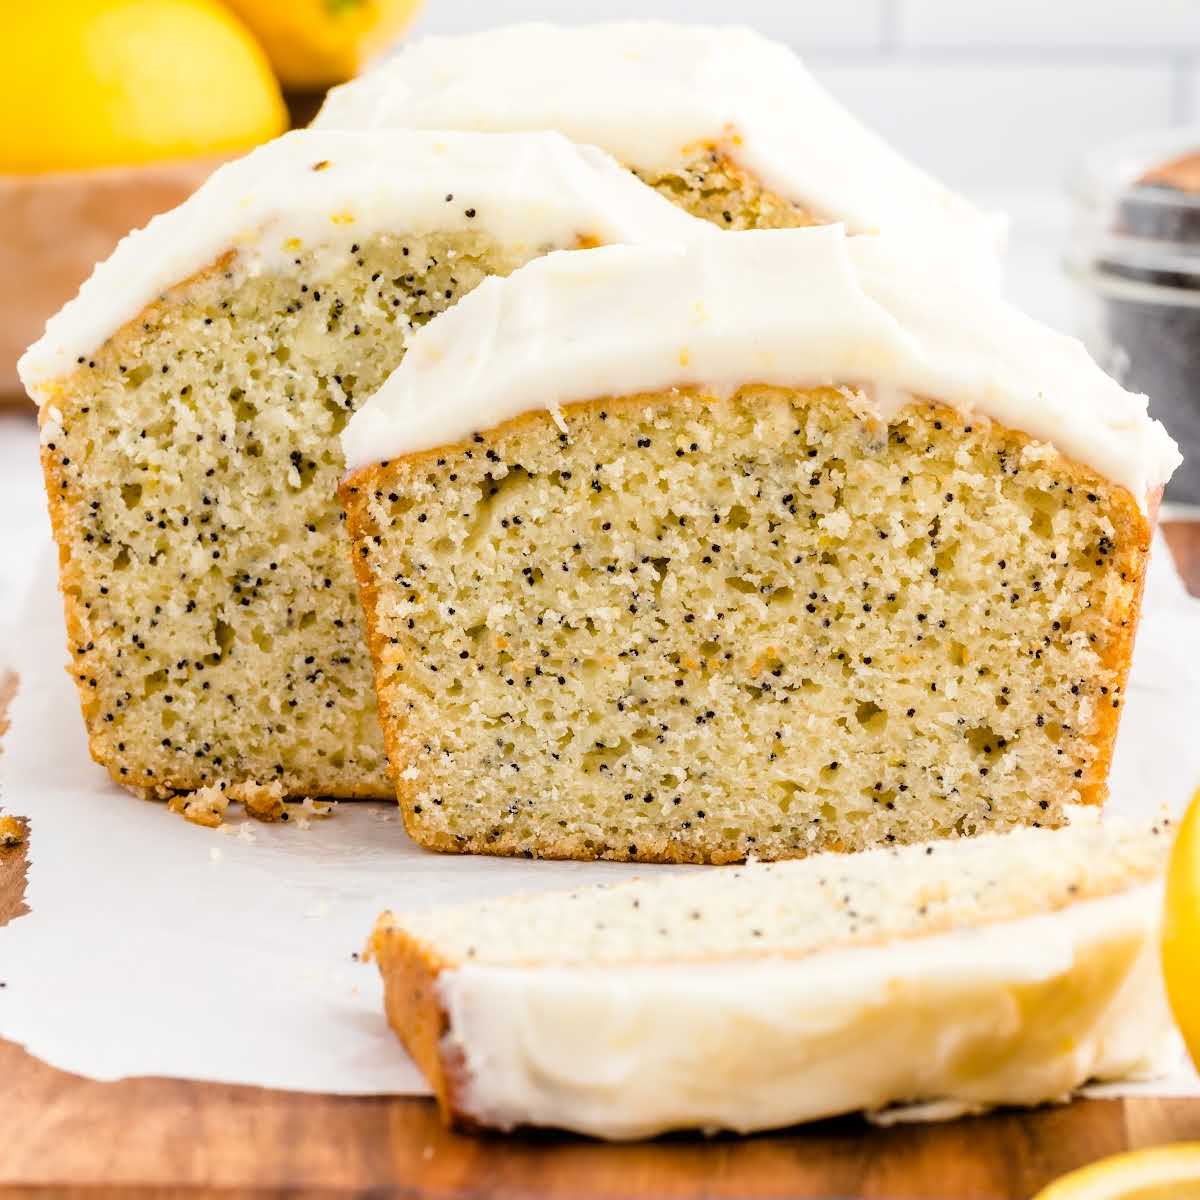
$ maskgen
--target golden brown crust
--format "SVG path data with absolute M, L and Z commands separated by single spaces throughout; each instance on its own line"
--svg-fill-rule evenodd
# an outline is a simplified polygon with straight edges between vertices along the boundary
M 363 610 L 367 645 L 370 655 L 377 699 L 381 699 L 385 692 L 384 639 L 378 628 L 378 590 L 358 548 L 361 540 L 373 536 L 376 531 L 370 520 L 368 505 L 358 492 L 359 483 L 351 482 L 367 472 L 360 472 L 343 480 L 337 492 L 347 515 L 348 548 Z M 380 723 L 396 800 L 400 806 L 407 833 L 414 836 L 409 815 L 411 805 L 408 794 L 412 786 L 400 776 L 403 770 L 394 724 L 381 718 Z M 367 470 L 380 471 L 386 469 L 386 463 Z
M 1107 782 L 1144 585 L 1152 525 L 1127 489 L 1104 480 L 1091 468 L 1060 456 L 1058 465 L 1067 484 L 1095 496 L 1116 529 L 1113 567 L 1125 584 L 1122 597 L 1103 617 L 1109 631 L 1103 665 L 1116 675 L 1116 688 L 1097 705 L 1094 726 L 1085 736 L 1095 748 L 1093 763 L 1079 784 L 1082 803 L 1100 805 L 1107 796 Z M 414 814 L 418 782 L 401 777 L 405 766 L 398 749 L 401 717 L 387 714 L 385 673 L 404 663 L 398 647 L 391 648 L 392 667 L 385 667 L 385 637 L 379 629 L 377 588 L 361 548 L 365 540 L 381 534 L 370 517 L 370 495 L 394 487 L 398 462 L 410 466 L 468 450 L 470 441 L 433 448 L 356 470 L 343 481 L 338 493 L 347 513 L 347 526 L 364 610 L 391 771 L 407 831 L 418 843 L 436 851 L 518 855 L 526 850 L 524 843 L 461 836 L 425 829 Z M 718 863 L 739 861 L 741 854 L 702 853 L 681 845 L 669 834 L 656 841 L 640 836 L 635 861 L 660 863 Z M 567 406 L 574 409 L 637 407 L 662 401 L 662 392 L 614 398 L 602 397 Z M 580 857 L 575 841 L 565 838 L 540 845 L 537 854 L 548 859 Z M 536 421 L 548 420 L 544 411 L 524 413 L 487 432 L 489 437 L 509 434 Z M 996 436 L 1017 450 L 1034 442 L 1031 437 L 996 425 Z M 682 398 L 693 393 L 690 388 L 672 394 Z M 945 405 L 933 405 L 947 414 L 957 415 Z M 621 852 L 615 849 L 610 857 L 621 858 Z M 819 849 L 837 849 L 841 847 L 822 845 Z
M 62 597 L 69 650 L 73 663 L 67 669 L 76 685 L 93 760 L 112 769 L 105 757 L 95 719 L 98 708 L 93 689 L 89 685 L 80 650 L 89 640 L 86 610 L 80 601 L 79 595 L 83 582 L 71 552 L 73 541 L 70 531 L 72 488 L 65 474 L 59 471 L 57 458 L 44 442 L 39 450 L 53 535 L 57 544 L 59 568 L 59 590 Z M 39 427 L 46 421 L 47 405 L 55 402 L 52 396 L 39 411 Z
M 444 1055 L 443 1042 L 449 1027 L 449 1020 L 437 994 L 436 985 L 439 973 L 447 966 L 430 947 L 414 939 L 403 929 L 395 925 L 390 913 L 383 913 L 377 922 L 368 947 L 368 955 L 376 960 L 384 985 L 385 1011 L 389 1024 L 433 1088 L 443 1119 L 449 1124 L 463 1123 L 456 1107 L 456 1068 L 461 1073 L 461 1064 L 450 1063 Z
M 1117 533 L 1115 541 L 1120 549 L 1113 566 L 1131 585 L 1130 603 L 1107 614 L 1107 621 L 1112 632 L 1107 653 L 1102 660 L 1104 667 L 1113 671 L 1116 681 L 1113 696 L 1099 707 L 1096 727 L 1091 736 L 1096 752 L 1088 775 L 1080 786 L 1083 803 L 1101 805 L 1108 796 L 1108 778 L 1121 712 L 1126 699 L 1125 692 L 1142 603 L 1158 498 L 1151 498 L 1148 515 L 1141 512 L 1131 494 L 1125 489 L 1097 481 L 1092 477 L 1092 485 L 1103 489 Z

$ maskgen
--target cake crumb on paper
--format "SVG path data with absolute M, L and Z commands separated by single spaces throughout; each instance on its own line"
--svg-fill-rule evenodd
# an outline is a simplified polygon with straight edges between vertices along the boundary
M 332 815 L 337 803 L 306 797 L 299 801 L 286 801 L 282 784 L 276 781 L 266 784 L 248 781 L 234 784 L 219 783 L 189 792 L 178 792 L 137 789 L 137 793 L 146 799 L 166 799 L 168 808 L 190 822 L 210 828 L 223 828 L 231 802 L 242 805 L 246 816 L 265 823 L 294 821 L 301 829 L 309 829 L 313 818 L 324 818 Z M 255 841 L 254 835 L 242 824 L 237 835 L 244 840 Z
M 169 810 L 181 814 L 189 822 L 211 828 L 219 827 L 222 823 L 230 801 L 224 785 L 214 785 L 189 793 L 179 793 L 172 796 L 167 802 Z

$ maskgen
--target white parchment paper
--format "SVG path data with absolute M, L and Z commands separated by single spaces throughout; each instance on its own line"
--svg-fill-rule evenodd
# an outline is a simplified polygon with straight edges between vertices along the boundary
M 385 1025 L 376 970 L 354 960 L 379 912 L 517 891 L 532 891 L 675 868 L 454 857 L 424 853 L 407 839 L 396 810 L 384 804 L 343 803 L 334 817 L 308 827 L 233 822 L 223 830 L 206 830 L 116 787 L 88 755 L 73 686 L 67 676 L 61 609 L 48 559 L 2 655 L 22 678 L 0 762 L 0 805 L 31 820 L 28 913 L 0 931 L 0 1033 L 56 1067 L 100 1079 L 156 1075 L 339 1093 L 426 1093 L 425 1083 Z M 1200 603 L 1187 597 L 1162 544 L 1155 554 L 1114 770 L 1112 807 L 1121 810 L 1181 808 L 1200 781 Z M 1189 1072 L 1122 1091 L 1200 1095 L 1200 1082 Z

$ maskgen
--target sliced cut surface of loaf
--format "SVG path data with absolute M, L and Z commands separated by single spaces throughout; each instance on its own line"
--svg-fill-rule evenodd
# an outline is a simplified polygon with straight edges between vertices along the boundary
M 690 862 L 783 857 L 1062 821 L 1066 804 L 1103 799 L 1150 540 L 1142 499 L 1178 458 L 1169 437 L 1073 343 L 1026 321 L 988 293 L 940 285 L 944 311 L 928 304 L 928 281 L 868 239 L 823 229 L 720 235 L 687 248 L 612 248 L 547 258 L 480 290 L 418 338 L 405 365 L 355 417 L 343 437 L 353 472 L 343 485 L 391 764 L 409 832 L 424 845 L 447 851 Z
M 401 360 L 412 333 L 492 274 L 503 274 L 549 250 L 641 237 L 678 238 L 710 231 L 642 186 L 607 156 L 554 135 L 305 132 L 291 134 L 220 170 L 186 203 L 125 240 L 22 360 L 22 378 L 41 406 L 42 460 L 56 538 L 73 664 L 93 754 L 121 783 L 159 790 L 258 784 L 301 795 L 391 796 L 355 588 L 335 489 L 344 467 L 337 436 L 351 414 Z
M 885 231 L 943 253 L 957 268 L 995 279 L 1003 223 L 981 212 L 914 165 L 861 123 L 816 82 L 792 50 L 746 27 L 689 25 L 647 21 L 574 26 L 523 24 L 459 36 L 417 39 L 361 77 L 332 91 L 314 124 L 319 127 L 514 130 L 556 129 L 576 141 L 603 147 L 668 199 L 725 230 L 780 228 L 842 221 L 853 233 Z
M 432 1084 L 448 1121 L 480 1126 L 552 1125 L 609 1138 L 633 1138 L 689 1126 L 751 1131 L 896 1104 L 926 1105 L 926 1114 L 945 1116 L 998 1104 L 1032 1104 L 1061 1099 L 1086 1082 L 1146 1072 L 1162 1062 L 1171 1034 L 1156 961 L 1160 884 L 1170 825 L 1106 826 L 1088 811 L 1063 830 L 1027 829 L 975 839 L 648 878 L 614 886 L 497 900 L 380 918 L 372 938 L 390 1022 Z

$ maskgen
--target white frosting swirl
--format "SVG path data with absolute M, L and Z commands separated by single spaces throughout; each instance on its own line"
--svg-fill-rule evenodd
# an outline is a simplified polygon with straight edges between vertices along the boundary
M 449 444 L 539 407 L 555 412 L 573 402 L 695 385 L 726 394 L 749 383 L 802 387 L 845 385 L 862 389 L 883 417 L 917 395 L 985 416 L 1047 444 L 1129 490 L 1141 505 L 1182 460 L 1164 427 L 1148 416 L 1146 397 L 1125 391 L 1094 363 L 1080 344 L 1024 316 L 991 289 L 936 270 L 883 237 L 847 237 L 839 226 L 723 234 L 682 245 L 617 246 L 541 258 L 505 279 L 490 279 L 415 336 L 403 363 L 347 425 L 342 442 L 349 468 Z
M 598 145 L 632 168 L 653 171 L 677 166 L 700 144 L 711 142 L 775 193 L 857 233 L 884 232 L 902 236 L 946 255 L 958 270 L 973 269 L 995 281 L 1003 221 L 979 211 L 912 164 L 861 123 L 816 82 L 792 50 L 747 28 L 627 22 L 567 27 L 531 23 L 457 37 L 433 37 L 410 43 L 370 72 L 332 92 L 314 123 L 317 127 L 506 130 L 556 129 L 576 141 Z
M 164 293 L 235 249 L 237 270 L 246 274 L 288 269 L 299 250 L 328 249 L 334 252 L 382 231 L 406 235 L 478 229 L 514 248 L 527 245 L 530 255 L 552 247 L 571 247 L 581 236 L 604 242 L 710 235 L 712 227 L 687 215 L 637 181 L 600 150 L 574 145 L 556 132 L 498 135 L 399 131 L 353 132 L 327 130 L 291 132 L 218 169 L 189 200 L 124 238 L 22 358 L 18 368 L 25 387 L 35 396 L 45 383 L 69 370 Z

